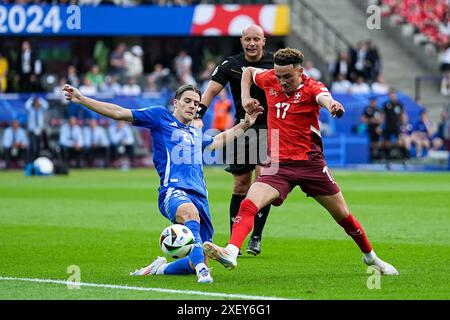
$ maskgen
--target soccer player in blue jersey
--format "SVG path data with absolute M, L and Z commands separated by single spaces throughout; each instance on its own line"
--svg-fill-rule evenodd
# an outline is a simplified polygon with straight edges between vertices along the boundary
M 98 101 L 82 95 L 78 89 L 66 84 L 63 89 L 66 99 L 84 106 L 95 112 L 116 120 L 124 120 L 130 122 L 134 125 L 150 129 L 153 142 L 153 160 L 160 178 L 159 197 L 158 202 L 161 213 L 173 223 L 183 224 L 191 230 L 194 236 L 195 245 L 189 256 L 170 263 L 163 257 L 159 257 L 148 266 L 135 271 L 131 275 L 166 275 L 197 274 L 199 283 L 209 283 L 214 282 L 207 267 L 202 247 L 203 241 L 212 241 L 213 231 L 207 197 L 206 185 L 203 175 L 203 152 L 206 147 L 211 150 L 223 147 L 226 142 L 236 138 L 253 124 L 262 111 L 258 111 L 246 116 L 244 121 L 230 129 L 213 137 L 203 134 L 201 129 L 192 126 L 192 121 L 197 112 L 201 98 L 201 92 L 195 87 L 191 85 L 182 85 L 175 94 L 173 115 L 164 107 L 158 106 L 140 109 L 127 109 L 114 104 Z

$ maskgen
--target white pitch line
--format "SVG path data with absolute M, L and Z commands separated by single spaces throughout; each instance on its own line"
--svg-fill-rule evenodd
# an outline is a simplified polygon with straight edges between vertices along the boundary
M 148 291 L 166 293 L 184 294 L 191 295 L 196 295 L 212 297 L 229 298 L 239 299 L 254 300 L 289 300 L 285 298 L 264 296 L 259 296 L 236 294 L 231 294 L 216 292 L 209 292 L 186 290 L 181 290 L 158 288 L 144 287 L 140 287 L 121 285 L 102 284 L 66 281 L 62 280 L 47 279 L 29 278 L 7 277 L 0 276 L 0 281 L 17 281 L 30 282 L 41 283 L 60 284 L 74 286 L 79 286 L 114 289 L 137 291 Z

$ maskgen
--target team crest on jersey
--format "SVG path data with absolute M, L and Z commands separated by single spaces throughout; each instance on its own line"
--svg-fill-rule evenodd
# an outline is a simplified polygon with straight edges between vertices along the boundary
M 271 88 L 269 92 L 270 96 L 277 96 L 278 94 L 278 92 L 272 88 Z
M 299 103 L 299 102 L 301 98 L 301 92 L 296 92 L 294 96 L 294 103 Z

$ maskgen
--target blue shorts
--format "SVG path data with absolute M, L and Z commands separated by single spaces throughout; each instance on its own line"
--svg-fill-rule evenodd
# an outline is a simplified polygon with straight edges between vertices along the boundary
M 194 192 L 190 192 L 189 190 L 170 188 L 161 188 L 159 191 L 158 204 L 160 212 L 173 223 L 175 223 L 177 207 L 185 203 L 192 203 L 198 210 L 200 218 L 200 234 L 202 241 L 212 241 L 214 230 L 212 224 L 208 201 L 206 197 Z

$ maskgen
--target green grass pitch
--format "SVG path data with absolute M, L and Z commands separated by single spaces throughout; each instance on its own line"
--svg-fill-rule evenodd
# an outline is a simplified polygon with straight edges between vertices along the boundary
M 403 173 L 335 171 L 334 175 L 340 186 L 352 212 L 362 224 L 378 255 L 393 264 L 401 272 L 399 277 L 383 277 L 378 281 L 362 262 L 358 248 L 320 205 L 297 189 L 292 192 L 282 207 L 272 208 L 265 230 L 261 255 L 257 257 L 245 255 L 238 259 L 238 268 L 230 272 L 214 261 L 210 262 L 214 283 L 207 285 L 197 284 L 195 276 L 170 276 L 130 277 L 129 272 L 148 263 L 161 253 L 158 244 L 159 233 L 170 223 L 159 213 L 157 202 L 157 190 L 159 179 L 155 171 L 150 169 L 137 169 L 126 172 L 113 170 L 71 171 L 68 177 L 24 177 L 22 172 L 0 172 L 0 300 L 13 299 L 237 299 L 226 294 L 275 297 L 293 299 L 450 299 L 450 287 L 448 279 L 450 272 L 450 173 Z M 228 209 L 233 178 L 221 168 L 207 168 L 205 172 L 215 232 L 215 242 L 221 245 L 225 244 L 229 236 Z M 78 289 L 69 289 L 66 284 L 21 281 L 5 277 L 38 279 L 67 280 L 72 275 L 66 272 L 69 266 L 79 266 L 81 282 L 89 284 L 114 285 L 110 287 L 94 287 L 82 286 Z M 168 292 L 154 291 L 124 290 L 121 286 L 172 289 Z M 205 295 L 193 294 L 189 291 L 202 291 Z

